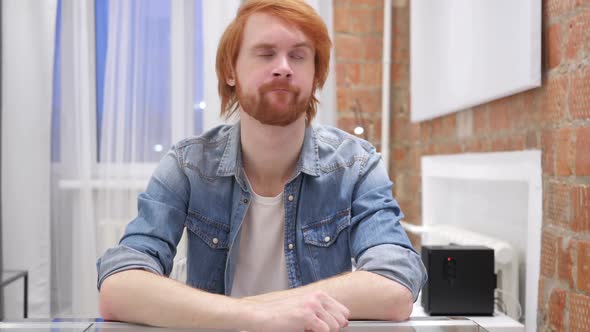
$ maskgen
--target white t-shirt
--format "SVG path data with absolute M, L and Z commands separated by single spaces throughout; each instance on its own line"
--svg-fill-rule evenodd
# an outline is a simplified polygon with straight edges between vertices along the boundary
M 232 297 L 242 297 L 256 295 L 273 291 L 284 290 L 289 288 L 284 249 L 284 221 L 285 217 L 282 193 L 275 197 L 264 197 L 252 192 L 252 200 L 242 225 L 240 237 L 240 244 L 231 294 Z

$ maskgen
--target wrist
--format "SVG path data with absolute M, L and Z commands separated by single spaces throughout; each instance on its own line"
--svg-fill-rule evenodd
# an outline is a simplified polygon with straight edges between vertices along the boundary
M 233 320 L 231 329 L 254 331 L 258 325 L 259 317 L 259 311 L 255 309 L 255 305 L 259 301 L 254 298 L 256 297 L 245 297 L 247 298 L 236 299 L 236 314 Z

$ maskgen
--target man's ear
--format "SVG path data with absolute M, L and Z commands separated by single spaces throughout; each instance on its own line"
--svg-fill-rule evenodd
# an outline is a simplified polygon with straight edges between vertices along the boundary
M 236 84 L 235 77 L 235 73 L 234 68 L 230 68 L 229 70 L 230 72 L 226 78 L 226 84 L 232 87 L 234 87 Z

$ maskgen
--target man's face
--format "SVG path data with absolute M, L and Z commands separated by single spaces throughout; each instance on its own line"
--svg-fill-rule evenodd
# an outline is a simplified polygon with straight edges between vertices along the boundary
M 264 124 L 282 126 L 290 124 L 304 115 L 309 105 L 313 84 L 315 67 L 314 60 L 315 52 L 309 39 L 298 29 L 274 16 L 263 13 L 256 13 L 249 18 L 244 28 L 242 43 L 236 64 L 235 78 L 229 78 L 226 83 L 236 86 L 238 101 L 241 108 L 252 117 Z

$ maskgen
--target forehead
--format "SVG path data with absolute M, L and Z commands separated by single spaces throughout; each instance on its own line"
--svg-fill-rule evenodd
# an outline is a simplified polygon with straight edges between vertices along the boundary
M 260 43 L 273 44 L 279 46 L 283 44 L 286 45 L 292 45 L 300 43 L 310 43 L 309 39 L 300 29 L 284 20 L 270 14 L 264 13 L 255 13 L 250 16 L 246 22 L 243 34 L 243 47 L 250 47 Z

